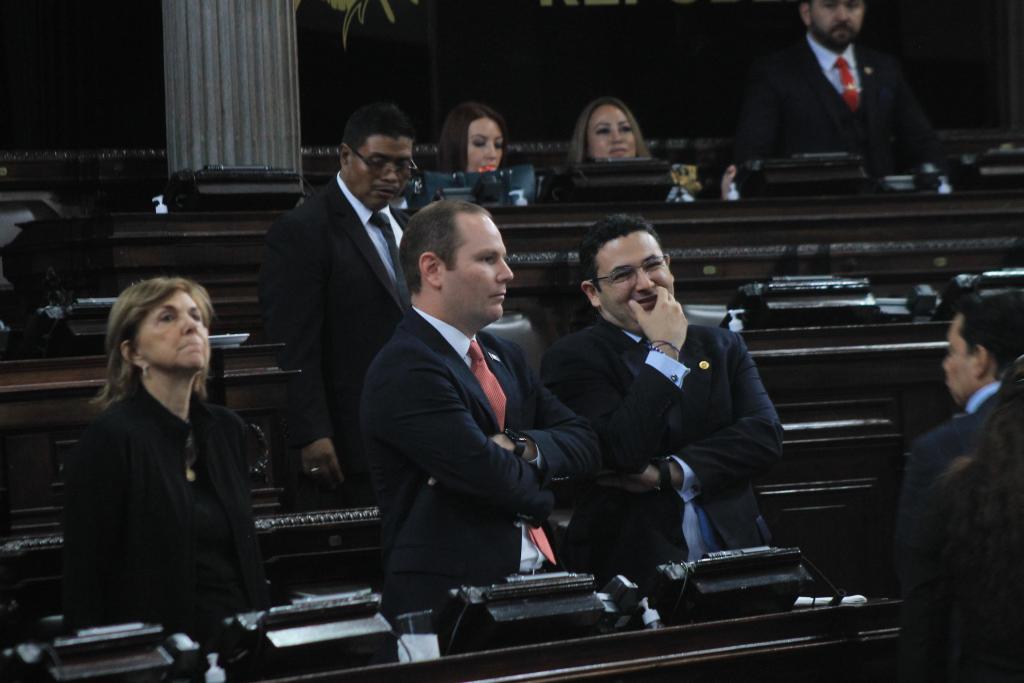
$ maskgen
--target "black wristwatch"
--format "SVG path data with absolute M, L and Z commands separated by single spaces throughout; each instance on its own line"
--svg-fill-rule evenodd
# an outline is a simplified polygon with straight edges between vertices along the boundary
M 655 464 L 659 472 L 659 483 L 658 490 L 665 492 L 671 492 L 674 490 L 672 485 L 670 463 L 669 458 L 666 457 L 655 460 Z
M 524 456 L 528 448 L 529 437 L 525 434 L 514 430 L 510 428 L 506 428 L 503 433 L 513 442 L 513 453 L 520 458 Z

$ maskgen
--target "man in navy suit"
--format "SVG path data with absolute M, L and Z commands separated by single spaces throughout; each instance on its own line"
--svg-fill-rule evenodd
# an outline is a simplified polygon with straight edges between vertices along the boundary
M 467 202 L 437 202 L 417 212 L 406 227 L 400 256 L 413 306 L 369 368 L 361 404 L 363 433 L 381 514 L 384 572 L 382 612 L 387 616 L 439 607 L 451 587 L 494 583 L 511 574 L 534 571 L 554 561 L 549 537 L 541 525 L 555 505 L 550 480 L 595 472 L 599 462 L 596 437 L 586 421 L 572 413 L 541 385 L 517 346 L 479 330 L 501 317 L 511 273 L 500 233 L 485 209 Z
M 862 155 L 867 173 L 876 177 L 915 168 L 928 161 L 940 168 L 944 165 L 941 146 L 895 59 L 854 43 L 866 14 L 865 0 L 800 0 L 799 13 L 807 29 L 806 40 L 756 63 L 751 69 L 734 142 L 735 160 L 740 163 L 753 159 L 777 158 L 806 153 L 845 152 Z
M 676 298 L 668 258 L 652 225 L 638 216 L 613 215 L 598 222 L 584 236 L 579 250 L 583 292 L 600 316 L 595 325 L 557 341 L 544 356 L 541 373 L 545 384 L 569 407 L 590 420 L 599 436 L 606 473 L 579 493 L 563 552 L 568 568 L 593 572 L 601 580 L 623 573 L 647 592 L 654 579 L 657 564 L 698 559 L 708 551 L 763 545 L 771 539 L 759 512 L 750 481 L 773 465 L 781 455 L 782 427 L 741 336 L 727 330 L 689 325 Z
M 985 295 L 967 295 L 956 304 L 958 312 L 949 326 L 947 337 L 950 346 L 943 364 L 947 386 L 954 401 L 966 411 L 916 439 L 907 458 L 896 519 L 895 546 L 896 567 L 903 597 L 924 582 L 933 568 L 915 561 L 915 550 L 919 548 L 922 537 L 919 528 L 933 487 L 956 457 L 971 454 L 984 421 L 994 407 L 1002 373 L 1024 352 L 1024 291 L 1010 291 Z
M 381 346 L 389 339 L 409 302 L 396 251 L 406 217 L 389 209 L 389 201 L 399 196 L 413 168 L 412 152 L 415 130 L 406 115 L 392 104 L 374 103 L 357 109 L 346 122 L 340 152 L 340 172 L 327 186 L 275 221 L 268 232 L 258 287 L 267 340 L 285 343 L 277 361 L 282 369 L 302 371 L 290 377 L 288 389 L 288 444 L 301 451 L 301 477 L 296 481 L 302 507 L 361 507 L 375 504 L 359 428 L 358 409 L 365 371 Z

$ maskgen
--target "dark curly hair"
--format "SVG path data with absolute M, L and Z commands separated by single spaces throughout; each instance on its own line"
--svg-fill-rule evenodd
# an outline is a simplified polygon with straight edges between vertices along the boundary
M 997 373 L 1002 374 L 1024 351 L 1024 290 L 997 290 L 966 295 L 957 301 L 956 310 L 963 318 L 963 324 L 960 332 L 970 350 L 980 345 L 988 350 L 996 362 Z
M 351 114 L 345 125 L 343 133 L 342 142 L 352 149 L 357 151 L 372 135 L 381 135 L 395 139 L 404 138 L 415 140 L 416 134 L 414 126 L 406 114 L 394 104 L 389 102 L 375 102 L 359 108 Z
M 653 237 L 660 247 L 661 239 L 654 227 L 648 220 L 641 215 L 619 214 L 609 214 L 595 223 L 589 228 L 581 240 L 578 251 L 581 275 L 581 280 L 585 281 L 597 277 L 596 255 L 604 244 L 615 239 L 629 235 L 635 232 L 644 231 Z

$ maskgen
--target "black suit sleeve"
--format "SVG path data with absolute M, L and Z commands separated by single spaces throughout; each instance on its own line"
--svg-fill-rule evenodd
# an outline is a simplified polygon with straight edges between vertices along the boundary
M 931 490 L 944 468 L 949 462 L 949 458 L 945 456 L 940 434 L 945 432 L 941 431 L 924 435 L 915 441 L 907 458 L 897 510 L 894 543 L 895 568 L 900 581 L 902 594 L 905 595 L 910 584 L 907 568 L 911 561 L 912 548 L 916 542 L 915 538 L 926 501 L 931 494 Z
M 935 165 L 942 170 L 946 170 L 946 162 L 941 144 L 918 101 L 905 79 L 899 66 L 895 65 L 896 74 L 895 79 L 896 83 L 894 109 L 894 128 L 897 158 L 901 163 L 901 167 L 911 169 L 927 162 Z
M 596 362 L 594 357 L 565 344 L 556 344 L 545 354 L 542 365 L 542 376 L 546 384 L 575 412 L 589 418 L 600 439 L 604 468 L 639 474 L 653 458 L 659 454 L 669 410 L 678 400 L 678 388 L 654 368 L 645 365 L 628 389 L 618 386 L 611 359 L 606 363 Z
M 404 353 L 402 373 L 393 369 L 370 376 L 363 402 L 364 431 L 370 452 L 386 452 L 400 454 L 405 463 L 390 463 L 395 475 L 402 478 L 410 473 L 399 471 L 411 466 L 437 481 L 435 485 L 456 493 L 477 499 L 512 516 L 521 515 L 534 519 L 545 519 L 555 505 L 552 492 L 543 488 L 541 472 L 489 439 L 468 409 L 466 396 L 460 392 L 443 363 Z M 397 361 L 397 356 L 379 356 L 375 364 L 391 364 Z
M 566 344 L 555 344 L 544 357 L 542 372 L 545 382 L 570 408 L 590 419 L 600 439 L 605 466 L 616 471 L 641 472 L 654 457 L 669 455 L 665 435 L 670 412 L 680 399 L 680 390 L 657 370 L 644 364 L 631 384 L 621 385 L 614 366 L 622 362 L 614 357 L 603 357 Z M 740 338 L 734 335 L 735 342 L 728 355 L 731 409 L 720 400 L 713 408 L 731 410 L 731 424 L 689 443 L 679 453 L 696 474 L 705 493 L 711 494 L 764 471 L 781 456 L 781 426 L 751 358 Z
M 520 349 L 507 344 L 502 350 L 512 368 L 518 368 L 517 377 L 520 394 L 527 405 L 521 406 L 519 412 L 530 416 L 529 424 L 522 430 L 536 443 L 542 456 L 541 470 L 547 483 L 552 479 L 580 477 L 595 473 L 601 466 L 600 450 L 596 435 L 585 418 L 579 416 L 571 410 L 541 383 L 536 373 L 527 363 Z
M 122 528 L 124 491 L 128 485 L 124 465 L 125 445 L 118 443 L 112 432 L 95 423 L 87 429 L 65 464 L 65 491 L 62 595 L 65 624 L 72 629 L 107 623 L 106 613 L 114 597 L 107 594 L 105 577 L 112 571 L 108 563 L 117 561 L 122 552 L 116 545 L 123 537 Z
M 288 370 L 301 370 L 300 374 L 289 379 L 289 400 L 288 421 L 290 446 L 300 447 L 320 438 L 334 436 L 326 400 L 322 368 L 322 333 L 330 250 L 322 228 L 295 220 L 291 214 L 285 214 L 274 223 L 268 232 L 259 284 L 265 331 L 268 339 L 285 345 L 278 358 L 279 367 Z
M 782 103 L 779 95 L 775 88 L 768 68 L 762 64 L 754 64 L 749 73 L 734 140 L 734 159 L 738 164 L 754 159 L 776 158 L 780 155 L 778 148 L 783 116 Z
M 953 596 L 950 581 L 942 566 L 942 551 L 944 540 L 945 518 L 941 511 L 941 500 L 934 496 L 926 505 L 917 530 L 920 535 L 919 543 L 909 549 L 904 578 L 910 588 L 905 593 L 900 615 L 900 646 L 898 664 L 899 679 L 902 683 L 946 680 L 946 667 L 950 654 L 950 630 Z
M 740 335 L 732 335 L 735 342 L 729 349 L 728 356 L 732 412 L 732 423 L 684 446 L 680 454 L 683 459 L 694 471 L 704 493 L 712 495 L 720 489 L 732 486 L 739 480 L 748 480 L 767 471 L 782 455 L 782 429 L 777 414 L 761 381 L 754 363 Z

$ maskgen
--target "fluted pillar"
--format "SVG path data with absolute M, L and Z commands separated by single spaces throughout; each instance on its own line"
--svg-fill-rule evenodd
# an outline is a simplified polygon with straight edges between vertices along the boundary
M 1000 8 L 1004 15 L 996 17 L 1003 30 L 1003 77 L 999 85 L 1005 89 L 1002 99 L 1002 126 L 1007 128 L 1024 129 L 1024 3 L 1016 2 L 1005 2 Z
M 168 171 L 196 170 L 208 165 L 261 165 L 301 172 L 300 129 L 295 18 L 292 0 L 162 0 Z

